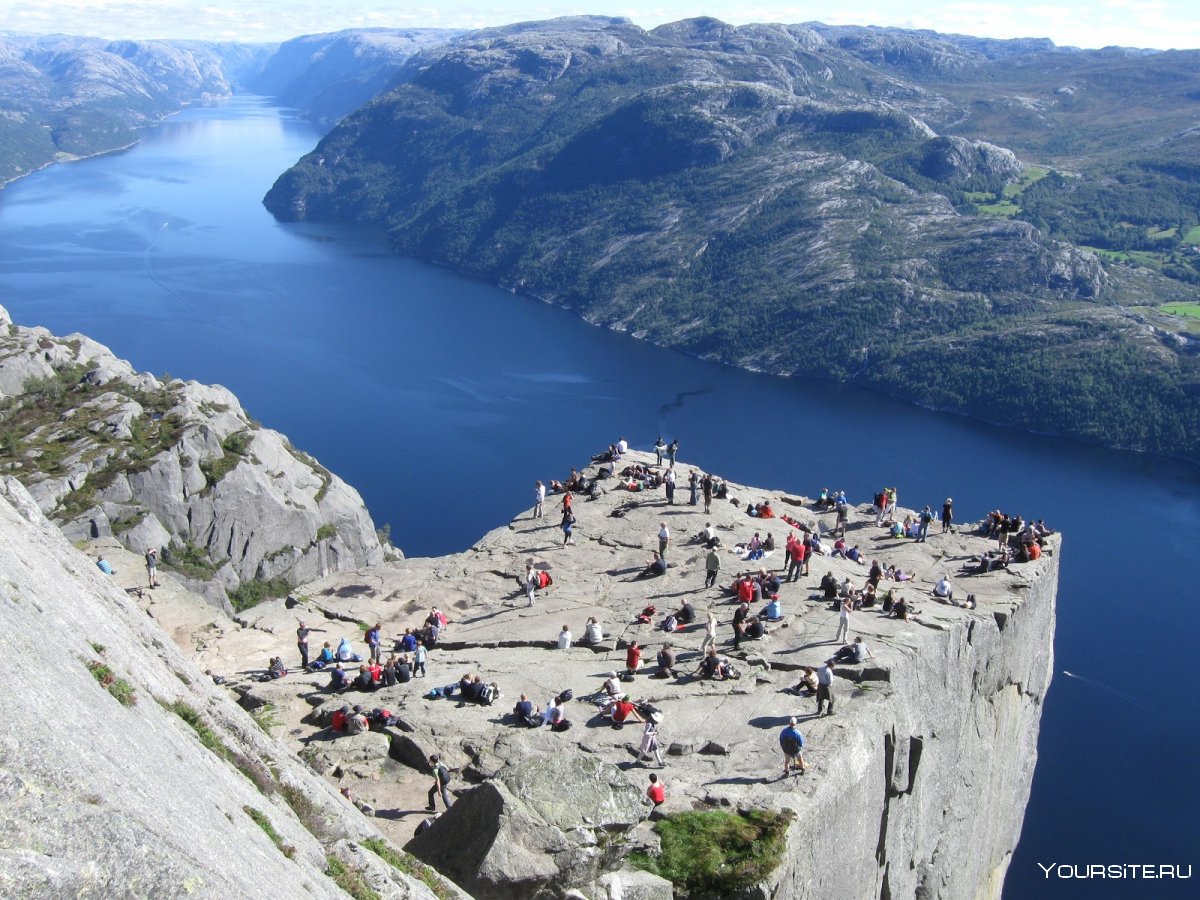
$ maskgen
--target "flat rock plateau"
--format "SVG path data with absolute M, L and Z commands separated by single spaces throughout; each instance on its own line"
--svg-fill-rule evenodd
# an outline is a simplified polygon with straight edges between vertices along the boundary
M 1059 538 L 1052 536 L 1042 560 L 956 581 L 959 600 L 971 591 L 979 602 L 975 610 L 940 604 L 929 595 L 942 574 L 955 576 L 995 542 L 964 531 L 941 534 L 936 523 L 926 544 L 891 537 L 865 505 L 853 510 L 846 540 L 862 548 L 867 565 L 818 556 L 807 576 L 781 589 L 784 617 L 763 639 L 732 648 L 730 583 L 737 571 L 780 568 L 782 551 L 747 564 L 731 549 L 757 532 L 782 544 L 790 525 L 748 516 L 745 505 L 769 500 L 776 511 L 828 533 L 834 520 L 801 497 L 733 483 L 707 516 L 681 488 L 671 506 L 660 491 L 632 493 L 610 478 L 598 500 L 575 499 L 576 545 L 563 547 L 558 496 L 550 495 L 542 520 L 525 510 L 463 552 L 437 558 L 413 558 L 325 577 L 231 619 L 171 586 L 141 593 L 140 603 L 204 669 L 228 678 L 245 707 L 259 710 L 275 737 L 376 813 L 376 825 L 399 843 L 426 817 L 427 755 L 438 752 L 455 773 L 453 792 L 501 822 L 514 819 L 499 798 L 489 805 L 470 792 L 499 785 L 532 760 L 541 760 L 552 796 L 588 765 L 607 763 L 609 790 L 645 789 L 649 768 L 634 761 L 641 726 L 612 727 L 591 702 L 607 673 L 624 668 L 626 646 L 635 639 L 645 650 L 645 665 L 627 692 L 661 707 L 667 810 L 768 808 L 795 811 L 784 861 L 762 888 L 766 896 L 997 897 L 1019 833 L 1033 773 L 1042 700 L 1051 678 Z M 627 811 L 588 826 L 625 842 L 606 858 L 595 835 L 581 839 L 579 827 L 549 827 L 544 813 L 523 812 L 540 824 L 499 841 L 494 823 L 484 839 L 448 813 L 428 832 L 443 844 L 489 841 L 499 858 L 451 862 L 448 873 L 478 896 L 516 897 L 579 888 L 588 896 L 622 896 L 619 877 L 606 874 L 628 850 L 655 845 L 653 835 L 630 819 Z M 381 622 L 386 647 L 408 627 L 419 627 L 435 605 L 450 619 L 438 647 L 430 651 L 427 677 L 368 693 L 329 694 L 327 674 L 299 672 L 294 633 L 299 620 L 325 630 L 311 637 L 313 652 L 346 636 L 364 654 L 363 630 Z M 802 665 L 818 665 L 836 650 L 837 611 L 818 596 L 817 581 L 828 571 L 861 587 L 873 558 L 917 573 L 913 581 L 892 585 L 921 612 L 907 623 L 869 610 L 853 614 L 849 635 L 863 635 L 876 659 L 838 668 L 835 716 L 815 717 L 815 701 L 790 693 Z M 717 614 L 719 648 L 741 672 L 735 681 L 651 677 L 656 652 L 667 639 L 680 651 L 679 672 L 695 671 L 708 610 Z M 509 711 L 522 692 L 540 705 L 569 687 L 569 732 L 518 727 Z M 380 733 L 335 738 L 326 725 L 343 702 L 390 709 L 400 722 Z M 429 688 L 453 684 L 467 672 L 499 685 L 502 697 L 490 707 L 424 697 Z M 796 715 L 807 740 L 808 774 L 782 781 L 777 734 Z M 705 549 L 695 536 L 710 521 L 723 540 L 718 588 L 703 589 Z M 664 521 L 671 531 L 670 570 L 662 578 L 640 578 Z M 563 623 L 579 638 L 590 616 L 600 619 L 606 638 L 598 647 L 556 648 Z M 528 558 L 554 578 L 530 609 L 518 581 Z M 658 623 L 687 598 L 698 612 L 698 623 L 668 636 Z M 141 584 L 140 560 L 109 545 L 118 583 Z M 280 681 L 256 682 L 270 657 L 279 655 L 294 669 Z M 562 841 L 593 850 L 584 864 L 560 854 Z M 636 620 L 647 604 L 659 610 L 648 625 Z M 622 462 L 654 463 L 653 455 L 629 453 Z M 588 800 L 606 809 L 617 802 L 606 793 Z

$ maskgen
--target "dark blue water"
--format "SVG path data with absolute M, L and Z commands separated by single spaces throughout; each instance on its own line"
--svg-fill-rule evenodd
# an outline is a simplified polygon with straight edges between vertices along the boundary
M 880 483 L 897 483 L 904 506 L 936 505 L 951 494 L 961 520 L 997 507 L 1041 518 L 1065 532 L 1056 667 L 1083 677 L 1058 676 L 1047 701 L 1032 801 L 1005 892 L 1008 897 L 1194 897 L 1196 882 L 1047 882 L 1035 863 L 1200 865 L 1196 836 L 1200 726 L 1197 670 L 1200 473 L 1193 467 L 1014 432 L 924 411 L 842 386 L 760 377 L 691 359 L 589 327 L 567 313 L 386 253 L 378 242 L 334 228 L 277 225 L 258 202 L 276 176 L 314 144 L 317 134 L 261 101 L 244 97 L 224 106 L 193 109 L 171 119 L 128 152 L 44 170 L 0 191 L 0 300 L 19 323 L 87 333 L 143 369 L 229 386 L 264 425 L 279 429 L 361 490 L 377 522 L 391 524 L 394 539 L 410 556 L 459 550 L 530 503 L 533 480 L 560 476 L 621 435 L 647 449 L 658 435 L 681 440 L 681 457 L 734 479 L 809 493 L 830 485 L 864 501 Z

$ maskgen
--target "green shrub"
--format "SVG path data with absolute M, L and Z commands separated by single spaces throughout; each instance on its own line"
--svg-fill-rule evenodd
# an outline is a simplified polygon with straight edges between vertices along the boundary
M 367 883 L 362 873 L 347 866 L 331 854 L 326 857 L 327 865 L 326 874 L 344 891 L 357 900 L 379 900 L 379 896 Z
M 662 851 L 658 857 L 640 853 L 631 854 L 629 860 L 632 864 L 669 880 L 683 893 L 723 895 L 735 893 L 756 884 L 772 872 L 779 864 L 786 846 L 786 831 L 794 815 L 789 811 L 754 810 L 743 814 L 720 811 L 685 812 L 667 816 L 654 825 L 661 841 Z
M 252 579 L 243 581 L 232 591 L 228 592 L 229 599 L 234 609 L 239 612 L 248 609 L 269 598 L 285 596 L 289 591 L 291 586 L 288 580 L 282 577 L 277 577 L 268 580 Z
M 97 660 L 87 662 L 87 668 L 101 685 L 116 699 L 124 706 L 130 707 L 137 704 L 137 697 L 133 687 L 128 681 L 117 676 L 109 666 Z
M 332 525 L 327 523 L 320 526 L 316 533 L 316 541 L 320 542 L 321 541 L 330 539 L 336 536 L 337 532 L 336 528 Z
M 206 551 L 189 542 L 183 543 L 173 542 L 162 551 L 161 564 L 185 576 L 206 581 L 213 578 L 219 566 L 210 559 Z
M 433 869 L 409 855 L 395 850 L 384 840 L 377 838 L 369 838 L 360 842 L 361 846 L 369 849 L 394 868 L 403 873 L 416 878 L 426 885 L 441 900 L 453 900 L 457 895 Z
M 272 841 L 285 857 L 292 859 L 295 854 L 295 848 L 284 843 L 282 838 L 276 830 L 266 815 L 260 811 L 246 805 L 243 810 L 264 832 Z

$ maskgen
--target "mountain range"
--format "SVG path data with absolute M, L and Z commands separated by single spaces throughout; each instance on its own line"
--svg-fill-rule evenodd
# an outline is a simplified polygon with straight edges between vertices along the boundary
M 345 118 L 267 193 L 266 205 L 279 218 L 373 223 L 385 227 L 396 251 L 455 268 L 573 310 L 590 322 L 715 360 L 764 372 L 851 380 L 927 406 L 1105 444 L 1200 459 L 1197 340 L 1162 304 L 1197 300 L 1195 251 L 1186 239 L 1200 221 L 1200 172 L 1194 162 L 1200 54 L 1060 49 L 1047 43 L 982 41 L 920 32 L 804 25 L 730 25 L 711 19 L 686 20 L 646 31 L 623 19 L 582 17 L 482 30 L 412 57 L 388 91 Z
M 644 30 L 621 18 L 574 17 L 471 31 L 375 29 L 306 36 L 278 45 L 219 44 L 0 34 L 0 181 L 56 160 L 117 148 L 136 139 L 138 130 L 188 103 L 241 91 L 268 94 L 330 131 L 316 148 L 276 182 L 264 202 L 281 219 L 365 222 L 385 228 L 395 249 L 573 310 L 589 322 L 713 360 L 767 373 L 852 381 L 926 406 L 1097 443 L 1200 460 L 1200 344 L 1187 313 L 1200 314 L 1200 53 L 1064 48 L 1044 40 L 1003 41 L 899 29 L 804 25 L 731 25 L 702 17 Z

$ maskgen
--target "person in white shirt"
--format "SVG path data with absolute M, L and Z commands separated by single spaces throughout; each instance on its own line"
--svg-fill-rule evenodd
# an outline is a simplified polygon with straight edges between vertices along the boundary
M 544 504 L 546 493 L 546 488 L 542 481 L 538 480 L 535 484 L 535 504 L 533 518 L 543 518 Z
M 628 443 L 622 436 L 618 441 L 616 445 L 618 454 L 623 455 L 628 452 Z
M 573 637 L 568 625 L 564 624 L 558 637 L 557 648 L 561 650 L 569 649 L 572 645 Z
M 528 560 L 524 580 L 525 588 L 528 600 L 528 607 L 534 607 L 534 596 L 539 584 L 538 574 L 534 567 L 533 559 Z
M 953 603 L 953 587 L 947 575 L 943 575 L 941 579 L 935 584 L 934 593 L 936 597 L 944 599 Z
M 842 602 L 839 614 L 838 632 L 835 641 L 842 642 L 848 639 L 848 632 L 850 624 L 850 613 L 853 609 L 853 600 L 848 597 Z
M 585 628 L 585 633 L 583 639 L 583 643 L 594 645 L 600 643 L 603 639 L 603 634 L 602 627 L 595 616 L 589 618 Z
M 658 533 L 659 547 L 659 556 L 665 557 L 669 541 L 670 534 L 666 523 L 662 522 Z

